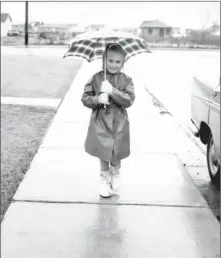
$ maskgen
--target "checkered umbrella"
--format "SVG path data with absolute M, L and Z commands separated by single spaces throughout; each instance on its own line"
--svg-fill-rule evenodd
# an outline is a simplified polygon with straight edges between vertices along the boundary
M 86 33 L 82 34 L 74 39 L 71 44 L 67 52 L 64 56 L 64 58 L 70 56 L 75 56 L 83 58 L 90 62 L 94 60 L 102 57 L 105 50 L 107 44 L 116 43 L 120 45 L 124 50 L 126 54 L 126 60 L 132 56 L 142 53 L 146 52 L 147 53 L 151 53 L 144 41 L 144 40 L 134 35 L 129 33 L 117 32 L 111 32 L 107 33 L 103 32 L 99 32 L 95 33 Z

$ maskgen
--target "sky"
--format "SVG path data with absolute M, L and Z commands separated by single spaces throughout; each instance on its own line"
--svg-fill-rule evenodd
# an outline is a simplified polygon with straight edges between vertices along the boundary
M 144 20 L 155 20 L 157 19 L 173 27 L 190 28 L 201 28 L 213 22 L 216 22 L 220 24 L 220 2 L 92 2 L 29 2 L 29 21 L 41 21 L 45 23 L 57 23 L 61 24 L 70 23 L 76 23 L 85 26 L 91 24 L 103 24 L 109 27 L 139 27 Z M 14 24 L 20 23 L 24 23 L 25 15 L 25 2 L 1 2 L 1 12 L 6 12 L 10 13 Z

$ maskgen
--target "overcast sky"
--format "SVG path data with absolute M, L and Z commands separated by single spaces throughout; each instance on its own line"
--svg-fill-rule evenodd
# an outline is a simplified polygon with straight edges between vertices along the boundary
M 220 23 L 220 2 L 29 2 L 29 21 L 42 21 L 45 23 L 77 23 L 82 25 L 95 24 L 104 24 L 109 27 L 125 27 L 123 26 L 139 27 L 144 20 L 153 20 L 157 19 L 165 23 L 174 27 L 191 28 L 199 28 L 212 22 Z M 10 13 L 14 24 L 24 22 L 25 14 L 25 2 L 1 2 L 1 12 L 6 12 Z

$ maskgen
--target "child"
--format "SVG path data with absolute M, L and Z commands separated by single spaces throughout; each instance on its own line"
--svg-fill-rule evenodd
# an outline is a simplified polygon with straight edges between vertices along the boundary
M 89 82 L 85 86 L 83 95 L 81 100 L 85 106 L 92 109 L 92 113 L 89 126 L 88 132 L 85 143 L 85 149 L 87 153 L 100 159 L 100 175 L 101 179 L 100 186 L 100 195 L 103 197 L 110 197 L 113 191 L 117 191 L 119 189 L 121 160 L 129 156 L 130 154 L 130 140 L 128 115 L 126 109 L 130 107 L 133 103 L 135 98 L 134 89 L 132 79 L 125 74 L 121 72 L 125 59 L 125 52 L 119 44 L 114 43 L 107 46 L 103 57 L 103 70 L 95 74 Z M 104 82 L 104 70 L 106 66 L 106 79 Z

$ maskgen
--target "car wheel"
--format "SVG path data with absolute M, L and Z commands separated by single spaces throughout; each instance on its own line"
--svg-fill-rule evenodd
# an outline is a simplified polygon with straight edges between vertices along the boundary
M 214 184 L 216 187 L 220 189 L 220 165 L 216 157 L 215 151 L 215 147 L 212 135 L 210 135 L 209 140 L 207 147 L 207 161 L 209 173 L 211 180 Z

